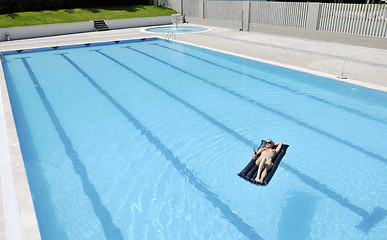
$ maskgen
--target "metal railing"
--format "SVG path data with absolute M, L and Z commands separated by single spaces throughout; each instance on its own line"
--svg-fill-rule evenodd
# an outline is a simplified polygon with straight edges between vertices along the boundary
M 383 4 L 344 4 L 322 3 L 320 6 L 320 16 L 317 28 L 317 30 L 338 32 L 373 36 L 382 37 L 386 37 L 387 31 L 387 5 Z
M 250 22 L 253 23 L 272 25 L 284 26 L 300 28 L 306 28 L 307 19 L 309 3 L 305 2 L 265 2 L 255 1 L 251 2 L 250 9 Z
M 204 1 L 203 4 L 203 17 L 207 19 L 225 20 L 228 21 L 240 21 L 242 17 L 242 7 L 243 1 Z
M 387 37 L 387 4 L 351 4 L 329 3 L 289 2 L 242 1 L 240 0 L 181 0 L 182 6 L 182 13 L 188 17 L 219 20 L 224 21 L 241 21 L 243 26 L 247 21 L 247 25 L 251 24 L 274 25 L 286 27 L 303 28 L 312 31 L 327 31 L 379 37 Z M 163 0 L 163 3 L 168 2 L 173 5 L 174 0 Z
M 172 39 L 176 40 L 176 33 L 174 31 L 170 31 L 170 33 L 169 31 L 165 37 L 165 41 L 170 41 L 168 40 Z

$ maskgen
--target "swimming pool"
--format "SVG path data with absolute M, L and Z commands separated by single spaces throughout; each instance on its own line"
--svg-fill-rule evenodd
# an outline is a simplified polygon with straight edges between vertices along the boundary
M 43 239 L 267 239 L 384 239 L 387 231 L 385 174 L 386 170 L 387 97 L 386 93 L 191 46 L 158 39 L 148 39 L 84 46 L 75 46 L 6 53 L 3 64 L 16 125 L 41 233 Z M 236 175 L 250 160 L 252 148 L 265 138 L 286 142 L 290 147 L 277 172 L 267 187 L 258 187 L 242 180 Z

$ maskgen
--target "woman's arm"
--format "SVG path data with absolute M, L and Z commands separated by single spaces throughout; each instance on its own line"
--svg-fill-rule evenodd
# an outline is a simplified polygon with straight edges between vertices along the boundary
M 260 147 L 258 151 L 254 151 L 253 158 L 257 158 L 258 155 L 262 153 L 263 148 L 261 146 L 261 149 Z
M 277 142 L 279 143 L 275 143 L 274 146 L 278 146 L 276 148 L 276 153 L 279 153 L 280 149 L 281 150 L 283 143 L 281 142 Z

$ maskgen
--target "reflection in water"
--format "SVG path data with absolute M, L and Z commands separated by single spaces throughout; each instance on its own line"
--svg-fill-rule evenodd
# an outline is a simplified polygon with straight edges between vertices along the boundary
M 311 231 L 310 224 L 313 220 L 315 208 L 317 197 L 312 195 L 309 193 L 299 192 L 295 192 L 286 200 L 286 204 L 283 208 L 281 218 L 278 224 L 278 239 L 295 239 L 299 240 L 304 239 L 308 239 Z

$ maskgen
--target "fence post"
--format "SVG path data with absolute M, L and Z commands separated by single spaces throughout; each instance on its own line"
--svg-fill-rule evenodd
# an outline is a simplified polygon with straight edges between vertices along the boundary
M 199 0 L 198 3 L 199 1 L 199 5 L 198 12 L 199 10 L 198 17 L 198 18 L 203 19 L 204 19 L 205 14 L 204 11 L 205 11 L 204 6 L 204 0 Z
M 243 1 L 242 4 L 242 30 L 246 30 L 249 31 L 250 11 L 250 1 Z
M 307 18 L 306 29 L 309 30 L 317 30 L 317 27 L 319 15 L 320 5 L 322 3 L 309 3 Z

